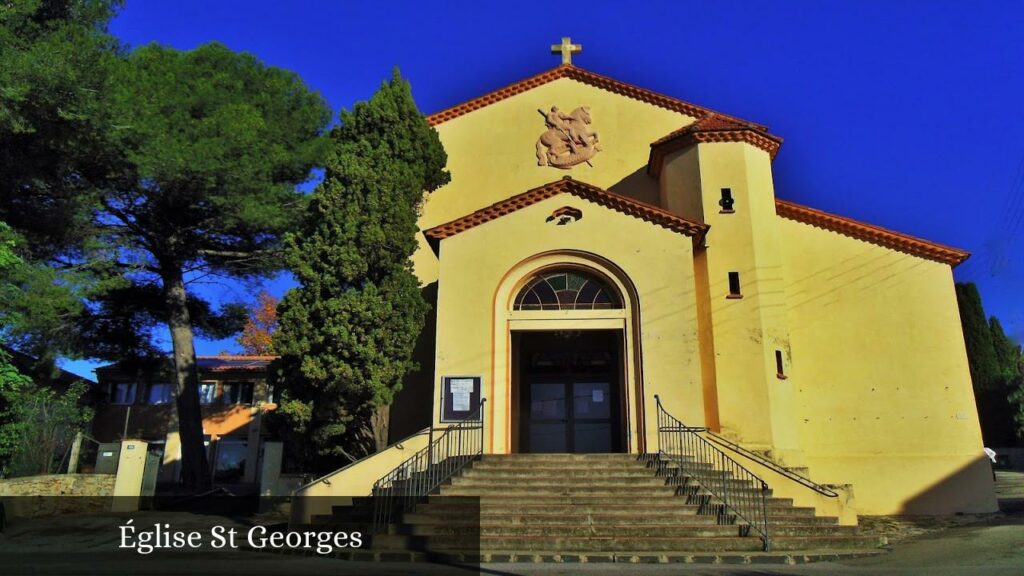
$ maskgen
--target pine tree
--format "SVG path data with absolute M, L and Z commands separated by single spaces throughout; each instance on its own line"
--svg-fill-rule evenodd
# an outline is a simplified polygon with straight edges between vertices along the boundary
M 296 426 L 307 433 L 319 457 L 333 460 L 352 459 L 387 446 L 387 409 L 401 386 L 403 376 L 415 366 L 410 357 L 428 310 L 411 267 L 411 257 L 417 246 L 417 219 L 425 193 L 439 188 L 450 180 L 444 168 L 447 158 L 437 134 L 417 110 L 409 84 L 396 72 L 369 100 L 341 113 L 339 125 L 332 131 L 333 150 L 327 163 L 324 180 L 312 197 L 303 231 L 289 237 L 287 262 L 301 286 L 286 294 L 279 308 L 280 328 L 273 345 L 282 357 L 283 384 L 292 405 L 283 405 L 283 410 L 297 415 Z

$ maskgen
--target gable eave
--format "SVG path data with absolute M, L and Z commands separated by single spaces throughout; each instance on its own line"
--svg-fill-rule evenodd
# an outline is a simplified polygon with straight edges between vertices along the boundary
M 433 127 L 514 96 L 562 78 L 566 78 L 604 90 L 698 119 L 716 115 L 767 131 L 767 126 L 744 120 L 631 84 L 624 82 L 568 64 L 564 64 L 519 81 L 470 100 L 426 116 L 428 123 Z
M 439 250 L 441 240 L 451 237 L 478 226 L 503 217 L 526 207 L 561 194 L 569 194 L 595 203 L 625 215 L 641 219 L 656 225 L 693 238 L 696 243 L 702 242 L 709 228 L 707 224 L 686 219 L 658 207 L 567 177 L 560 179 L 526 191 L 448 222 L 423 231 L 424 235 L 436 254 Z

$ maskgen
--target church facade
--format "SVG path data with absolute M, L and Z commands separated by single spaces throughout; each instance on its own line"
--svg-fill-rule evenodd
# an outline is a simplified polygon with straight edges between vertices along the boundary
M 996 510 L 991 471 L 984 455 L 951 270 L 969 256 L 964 251 L 788 201 L 774 189 L 772 167 L 783 140 L 763 126 L 565 64 L 427 117 L 447 149 L 451 183 L 427 197 L 420 221 L 420 247 L 414 258 L 415 271 L 433 302 L 437 320 L 420 362 L 425 368 L 418 402 L 397 402 L 391 418 L 397 422 L 430 409 L 432 427 L 447 427 L 451 416 L 485 398 L 484 453 L 657 452 L 656 400 L 688 426 L 705 427 L 788 468 L 800 469 L 816 483 L 842 486 L 854 496 L 859 514 L 988 512 Z M 402 459 L 386 451 L 346 470 L 347 485 L 359 493 Z

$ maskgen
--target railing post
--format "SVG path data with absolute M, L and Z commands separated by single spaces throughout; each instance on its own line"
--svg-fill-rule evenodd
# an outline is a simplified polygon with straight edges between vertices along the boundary
M 434 429 L 432 416 L 430 426 L 428 430 L 428 467 L 433 465 L 433 435 Z

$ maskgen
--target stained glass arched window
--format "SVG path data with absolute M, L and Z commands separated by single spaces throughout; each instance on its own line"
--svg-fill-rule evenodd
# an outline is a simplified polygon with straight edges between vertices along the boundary
M 557 270 L 538 274 L 524 286 L 516 297 L 513 306 L 513 310 L 574 310 L 619 309 L 623 307 L 618 295 L 607 283 L 592 275 L 576 270 Z

